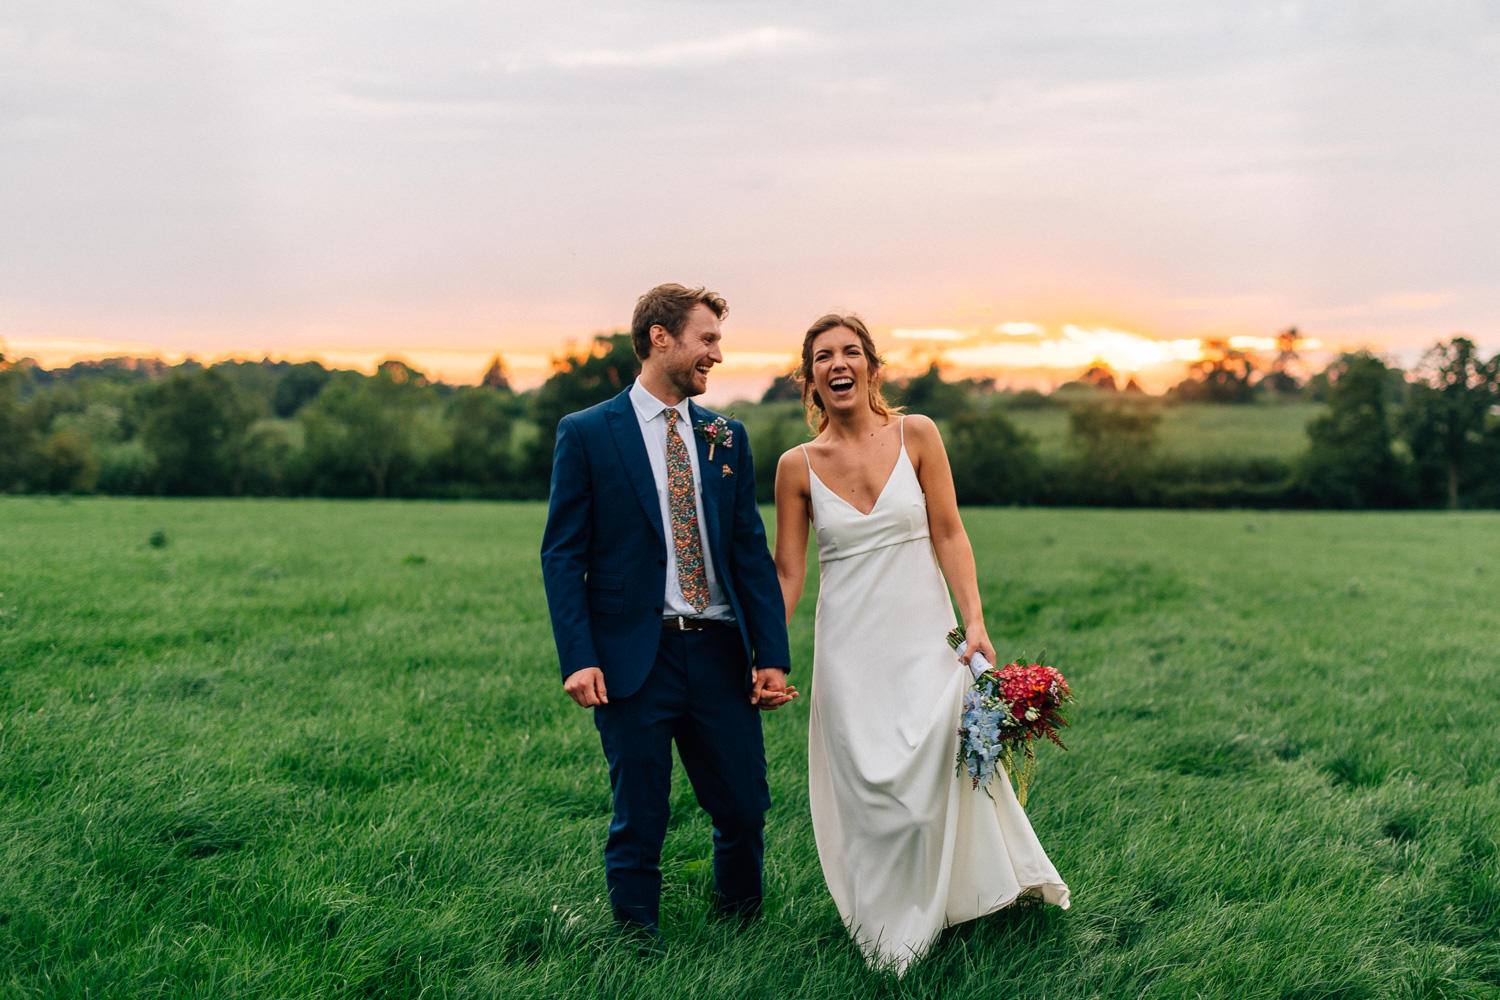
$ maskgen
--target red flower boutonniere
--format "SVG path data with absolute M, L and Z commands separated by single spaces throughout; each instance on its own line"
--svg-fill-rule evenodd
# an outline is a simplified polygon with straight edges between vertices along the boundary
M 733 432 L 724 416 L 720 416 L 711 421 L 700 421 L 695 426 L 695 432 L 709 444 L 708 458 L 712 461 L 715 447 L 720 445 L 726 448 L 732 447 L 732 436 Z

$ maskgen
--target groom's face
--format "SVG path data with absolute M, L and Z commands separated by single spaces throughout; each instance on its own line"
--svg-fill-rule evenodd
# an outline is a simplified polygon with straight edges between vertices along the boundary
M 698 303 L 689 313 L 681 333 L 675 339 L 661 327 L 653 328 L 653 353 L 661 351 L 661 365 L 663 373 L 677 391 L 685 397 L 700 395 L 706 391 L 709 370 L 723 359 L 719 346 L 721 338 L 720 319 L 706 306 Z M 656 336 L 658 330 L 662 336 Z

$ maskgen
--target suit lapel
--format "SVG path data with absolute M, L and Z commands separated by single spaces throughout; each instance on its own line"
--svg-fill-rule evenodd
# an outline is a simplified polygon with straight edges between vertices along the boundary
M 639 422 L 627 389 L 616 397 L 606 409 L 605 416 L 621 458 L 628 481 L 639 502 L 648 521 L 656 532 L 660 541 L 665 545 L 665 534 L 661 519 L 660 505 Z

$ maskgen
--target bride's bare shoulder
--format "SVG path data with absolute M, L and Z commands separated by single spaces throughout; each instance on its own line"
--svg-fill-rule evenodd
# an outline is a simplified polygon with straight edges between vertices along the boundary
M 808 464 L 801 444 L 785 450 L 780 456 L 777 463 L 776 476 L 778 481 L 791 477 L 793 481 L 806 480 Z
M 794 445 L 783 451 L 778 461 L 782 463 L 794 460 L 800 462 L 804 462 L 804 448 L 811 448 L 816 452 L 816 440 Z
M 935 422 L 928 416 L 921 414 L 908 414 L 903 416 L 903 428 L 905 440 L 909 443 L 914 441 L 920 445 L 924 444 L 941 443 L 941 434 Z

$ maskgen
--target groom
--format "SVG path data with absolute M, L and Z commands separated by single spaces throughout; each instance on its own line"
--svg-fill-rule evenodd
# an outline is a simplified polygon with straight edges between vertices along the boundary
M 626 930 L 656 935 L 661 881 L 659 859 L 668 823 L 672 741 L 714 830 L 715 907 L 746 918 L 758 913 L 762 896 L 763 823 L 769 800 L 759 709 L 774 709 L 797 695 L 785 682 L 789 658 L 783 600 L 756 503 L 752 460 L 744 428 L 689 401 L 706 390 L 708 371 L 722 359 L 719 345 L 726 301 L 706 290 L 664 283 L 639 297 L 632 320 L 632 345 L 643 366 L 638 381 L 613 399 L 566 417 L 559 423 L 541 562 L 565 692 L 579 705 L 592 708 L 609 768 L 615 809 L 605 849 L 606 878 L 615 919 Z

